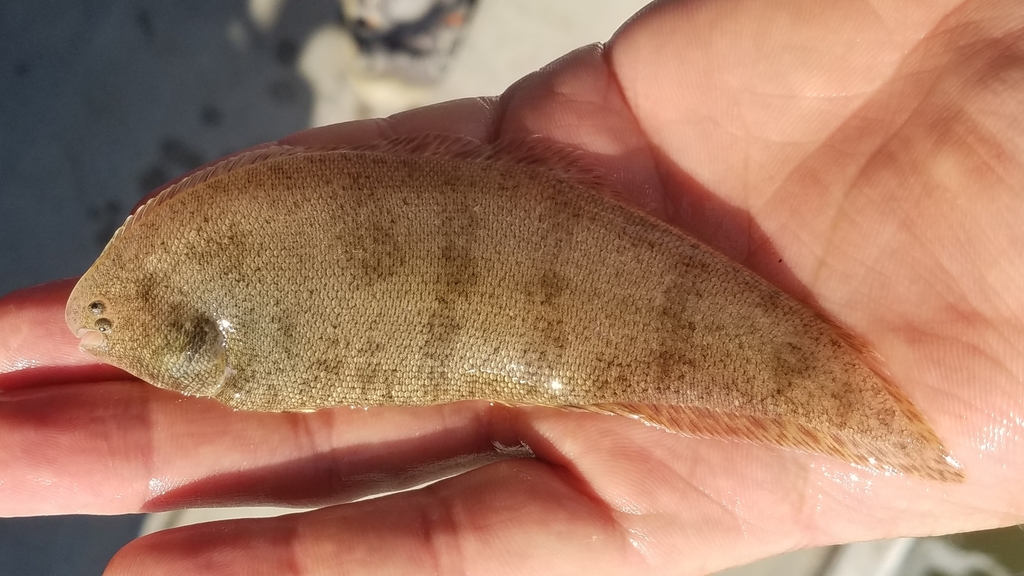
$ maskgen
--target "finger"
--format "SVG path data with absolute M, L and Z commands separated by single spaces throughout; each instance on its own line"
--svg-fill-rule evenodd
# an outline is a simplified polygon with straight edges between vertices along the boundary
M 733 492 L 725 502 L 712 490 L 684 483 L 658 486 L 657 490 L 672 497 L 687 496 L 673 512 L 635 502 L 628 506 L 611 506 L 606 498 L 594 498 L 599 489 L 586 475 L 538 461 L 513 461 L 494 464 L 420 490 L 312 512 L 268 519 L 231 521 L 187 527 L 150 535 L 126 546 L 113 560 L 106 574 L 244 574 L 255 570 L 302 575 L 329 574 L 352 571 L 379 574 L 463 573 L 476 574 L 596 574 L 703 573 L 742 563 L 785 549 L 845 540 L 889 536 L 908 530 L 919 533 L 928 519 L 944 525 L 949 508 L 919 514 L 908 523 L 905 510 L 883 511 L 864 509 L 861 502 L 848 497 L 837 503 L 823 497 L 790 515 L 775 507 L 775 514 L 753 522 L 761 513 L 757 499 L 746 492 Z M 657 483 L 657 467 L 644 473 L 647 487 Z M 827 509 L 819 518 L 807 513 L 815 506 Z M 775 496 L 794 493 L 776 487 Z M 630 500 L 635 493 L 623 492 L 619 496 Z
M 502 114 L 497 132 L 505 137 L 538 134 L 590 153 L 596 165 L 617 184 L 625 199 L 656 217 L 665 218 L 664 192 L 648 142 L 622 95 L 618 81 L 608 66 L 604 49 L 597 44 L 574 51 L 541 70 L 524 77 L 501 96 Z
M 813 0 L 798 0 L 770 6 L 755 0 L 732 2 L 663 2 L 651 7 L 621 29 L 611 43 L 609 61 L 646 136 L 674 163 L 733 205 L 755 209 L 763 195 L 776 188 L 805 156 L 872 96 L 874 89 L 892 77 L 906 55 L 950 10 L 949 3 L 888 3 L 884 8 L 859 2 L 831 2 L 828 10 L 812 10 Z
M 651 550 L 647 532 L 621 524 L 619 516 L 589 498 L 558 470 L 539 463 L 500 463 L 420 490 L 359 503 L 270 519 L 219 522 L 156 533 L 133 542 L 115 556 L 105 574 L 185 574 L 222 575 L 258 572 L 309 576 L 344 573 L 401 574 L 648 574 L 657 562 L 658 550 Z
M 519 412 L 478 402 L 420 408 L 335 409 L 311 414 L 237 413 L 212 400 L 184 397 L 137 382 L 46 387 L 12 392 L 0 396 L 0 502 L 0 517 L 64 513 L 121 513 L 198 506 L 261 504 L 308 506 L 337 502 L 408 487 L 503 458 L 524 456 L 523 452 L 504 450 L 524 442 L 543 447 L 543 439 L 519 434 Z
M 769 546 L 793 547 L 795 538 L 805 545 L 832 543 L 846 538 L 873 538 L 987 527 L 1020 521 L 1012 512 L 1024 504 L 1015 483 L 993 475 L 972 477 L 969 485 L 949 486 L 859 469 L 835 460 L 762 446 L 683 438 L 621 418 L 544 409 L 514 409 L 477 402 L 421 408 L 336 409 L 310 414 L 237 413 L 207 399 L 184 398 L 137 382 L 43 388 L 6 394 L 0 400 L 0 463 L 0 516 L 64 513 L 120 513 L 188 507 L 259 504 L 318 506 L 406 488 L 508 456 L 495 450 L 494 441 L 512 447 L 521 442 L 532 448 L 539 460 L 556 466 L 589 487 L 590 496 L 617 510 L 660 514 L 686 526 L 696 508 L 707 507 L 707 522 L 715 521 L 720 540 L 743 539 Z M 1013 464 L 990 459 L 986 466 L 998 469 Z
M 515 409 L 478 402 L 422 408 L 336 409 L 310 414 L 266 414 L 234 412 L 211 400 L 187 398 L 136 382 L 46 387 L 0 396 L 0 462 L 8 463 L 0 470 L 0 516 L 63 513 L 120 513 L 181 507 L 250 504 L 323 505 L 414 485 L 514 454 L 495 450 L 495 441 L 507 447 L 525 443 L 542 459 L 565 466 L 578 459 L 579 476 L 605 479 L 600 493 L 617 501 L 631 493 L 648 507 L 671 506 L 672 502 L 650 501 L 643 490 L 666 445 L 688 456 L 678 462 L 723 462 L 718 443 L 702 448 L 699 442 L 653 430 L 629 420 L 546 409 Z M 792 453 L 780 459 L 773 449 L 761 449 L 743 460 L 755 469 L 780 469 L 805 459 Z M 677 474 L 670 465 L 663 473 Z

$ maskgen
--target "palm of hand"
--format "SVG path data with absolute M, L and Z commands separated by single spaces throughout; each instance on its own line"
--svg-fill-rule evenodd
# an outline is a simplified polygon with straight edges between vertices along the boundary
M 677 437 L 624 420 L 545 409 L 513 410 L 476 403 L 418 409 L 337 410 L 308 415 L 242 414 L 126 381 L 60 386 L 88 378 L 91 369 L 60 322 L 67 286 L 23 294 L 0 309 L 8 345 L 0 351 L 0 368 L 47 365 L 45 384 L 0 404 L 5 470 L 0 485 L 0 511 L 13 515 L 76 512 L 111 513 L 199 504 L 258 502 L 317 504 L 338 502 L 435 475 L 431 462 L 525 441 L 539 458 L 495 463 L 418 491 L 272 520 L 236 522 L 229 531 L 203 526 L 154 536 L 125 548 L 110 571 L 145 568 L 146 573 L 233 573 L 257 566 L 268 572 L 320 574 L 355 565 L 378 573 L 548 573 L 706 572 L 799 546 L 903 535 L 965 530 L 1021 521 L 1024 497 L 1015 490 L 1024 474 L 1024 362 L 1024 293 L 1017 289 L 1024 277 L 1024 194 L 1021 30 L 1024 12 L 1014 6 L 892 7 L 882 14 L 857 3 L 831 3 L 828 14 L 791 3 L 763 12 L 758 2 L 663 4 L 624 28 L 606 51 L 584 49 L 512 87 L 499 101 L 463 101 L 380 121 L 333 127 L 293 136 L 289 142 L 351 142 L 416 131 L 456 131 L 484 140 L 537 133 L 592 151 L 641 206 L 685 229 L 802 299 L 815 301 L 874 345 L 897 383 L 912 397 L 964 467 L 969 482 L 955 487 L 859 470 L 831 459 L 760 446 Z

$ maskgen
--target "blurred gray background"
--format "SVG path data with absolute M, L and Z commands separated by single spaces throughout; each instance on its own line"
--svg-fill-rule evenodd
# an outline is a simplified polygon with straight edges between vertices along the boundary
M 303 1 L 304 16 L 287 11 L 278 26 L 259 34 L 246 18 L 246 2 L 92 0 L 88 2 L 42 0 L 4 3 L 0 15 L 0 292 L 83 272 L 142 194 L 181 172 L 236 149 L 279 137 L 307 126 L 311 107 L 309 90 L 294 69 L 297 45 L 309 31 L 309 18 L 337 19 L 338 6 L 331 1 Z M 232 41 L 231 28 L 240 39 Z

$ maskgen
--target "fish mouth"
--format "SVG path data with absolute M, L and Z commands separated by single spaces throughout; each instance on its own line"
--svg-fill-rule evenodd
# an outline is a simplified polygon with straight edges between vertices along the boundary
M 104 351 L 106 347 L 106 337 L 100 331 L 86 328 L 81 328 L 76 331 L 76 337 L 80 339 L 79 348 L 84 352 Z
M 65 322 L 70 330 L 77 338 L 81 339 L 87 331 L 83 314 L 82 294 L 83 276 L 77 282 L 69 295 L 65 308 Z
M 86 284 L 88 276 L 88 271 L 76 284 L 69 295 L 65 310 L 65 321 L 69 329 L 79 341 L 79 349 L 92 355 L 103 355 L 107 348 L 107 336 L 91 326 L 92 322 L 86 311 L 86 294 L 89 288 Z

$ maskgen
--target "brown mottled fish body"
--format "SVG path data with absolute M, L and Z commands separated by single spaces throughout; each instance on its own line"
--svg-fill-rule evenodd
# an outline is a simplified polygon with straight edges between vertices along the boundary
M 68 303 L 68 321 L 89 351 L 159 387 L 215 398 L 240 410 L 299 411 L 339 406 L 424 405 L 472 399 L 569 407 L 630 416 L 684 434 L 766 442 L 947 481 L 961 477 L 934 433 L 906 397 L 865 365 L 857 348 L 833 323 L 682 233 L 616 201 L 595 176 L 575 166 L 572 154 L 537 142 L 492 147 L 425 137 L 353 150 L 307 150 L 283 147 L 246 154 L 203 172 L 161 194 L 130 218 L 76 288 Z

